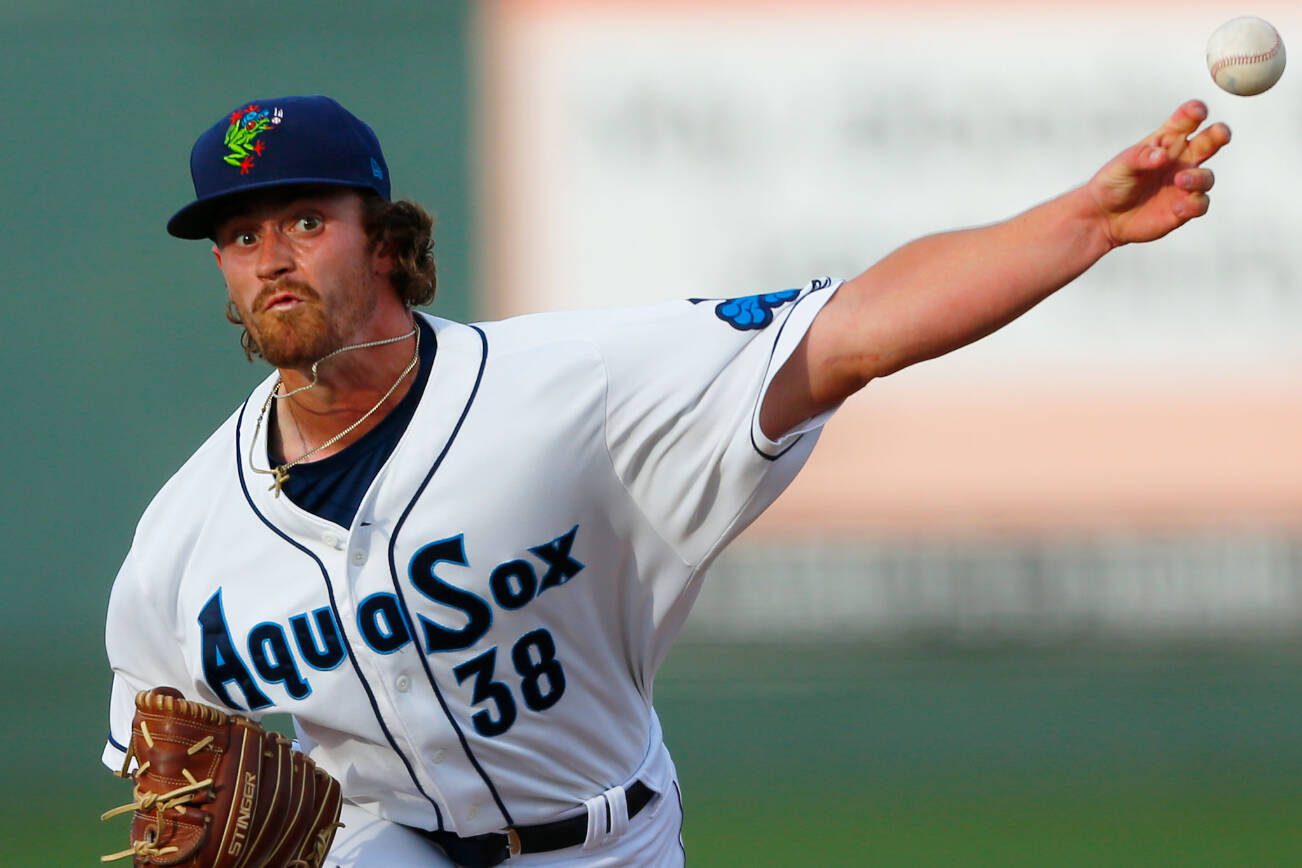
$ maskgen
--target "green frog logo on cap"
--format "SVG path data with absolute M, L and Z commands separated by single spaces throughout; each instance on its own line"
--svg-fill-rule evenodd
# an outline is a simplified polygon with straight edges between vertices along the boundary
M 255 163 L 255 158 L 261 155 L 265 149 L 265 142 L 258 139 L 266 131 L 275 129 L 283 120 L 283 111 L 278 108 L 270 111 L 263 109 L 256 105 L 251 104 L 244 108 L 234 111 L 230 117 L 230 125 L 225 135 L 224 142 L 228 152 L 224 157 L 225 162 L 240 169 L 241 176 L 249 174 Z

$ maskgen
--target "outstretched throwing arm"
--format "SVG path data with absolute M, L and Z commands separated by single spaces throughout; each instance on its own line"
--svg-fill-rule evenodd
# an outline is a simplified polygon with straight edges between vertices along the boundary
M 1154 132 L 1107 162 L 1086 184 L 1000 223 L 924 237 L 902 246 L 841 287 L 822 310 L 799 347 L 773 381 L 761 411 L 761 428 L 773 438 L 839 403 L 872 380 L 957 349 L 1001 328 L 1083 273 L 1109 251 L 1124 244 L 1155 240 L 1208 211 L 1213 174 L 1202 165 L 1230 141 L 1230 130 L 1221 122 L 1203 127 L 1208 108 L 1197 100 L 1184 103 Z

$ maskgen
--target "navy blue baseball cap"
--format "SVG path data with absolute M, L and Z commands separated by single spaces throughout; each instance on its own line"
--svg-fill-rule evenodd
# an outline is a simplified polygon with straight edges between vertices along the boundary
M 378 139 L 370 127 L 327 96 L 290 96 L 242 103 L 198 137 L 191 153 L 190 167 L 196 199 L 171 217 L 166 230 L 175 237 L 198 240 L 212 237 L 214 212 L 225 200 L 244 192 L 288 185 L 313 184 L 371 189 L 387 201 L 391 198 L 388 170 Z

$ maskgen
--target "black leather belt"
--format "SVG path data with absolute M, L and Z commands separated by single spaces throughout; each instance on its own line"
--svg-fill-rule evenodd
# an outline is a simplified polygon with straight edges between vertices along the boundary
M 515 855 L 548 852 L 581 845 L 587 840 L 588 818 L 586 813 L 569 818 L 531 826 L 514 827 L 503 833 L 492 833 L 466 838 L 447 832 L 412 829 L 440 846 L 453 861 L 464 868 L 489 868 L 500 864 Z M 650 801 L 655 793 L 639 779 L 626 788 L 627 811 L 630 818 L 636 816 Z

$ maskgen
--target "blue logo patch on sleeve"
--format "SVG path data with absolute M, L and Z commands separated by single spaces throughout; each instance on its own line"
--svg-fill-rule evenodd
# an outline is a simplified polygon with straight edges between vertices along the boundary
M 782 291 L 722 300 L 715 308 L 716 316 L 738 330 L 758 330 L 767 327 L 774 319 L 773 310 L 796 299 L 800 293 L 800 289 L 790 289 Z

